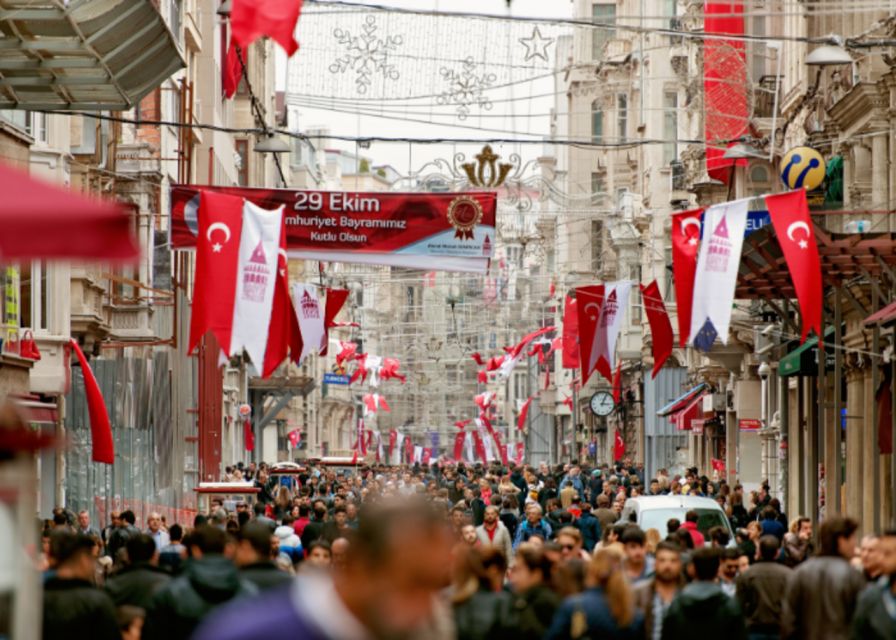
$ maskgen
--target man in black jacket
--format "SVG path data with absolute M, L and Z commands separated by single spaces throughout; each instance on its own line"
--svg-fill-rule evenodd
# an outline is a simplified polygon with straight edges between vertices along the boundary
M 120 635 L 116 619 L 115 607 L 107 594 L 93 586 L 91 581 L 94 577 L 95 561 L 93 554 L 94 540 L 88 536 L 63 530 L 52 532 L 50 539 L 50 555 L 56 574 L 44 583 L 43 606 L 43 636 L 46 640 L 61 638 L 90 638 L 98 640 L 120 640 Z
M 761 536 L 759 543 L 760 560 L 739 576 L 736 582 L 736 595 L 746 618 L 747 627 L 750 637 L 767 635 L 768 637 L 780 638 L 782 607 L 792 571 L 784 565 L 775 561 L 780 549 L 780 543 L 774 535 Z
M 255 522 L 249 522 L 241 528 L 235 556 L 235 560 L 242 578 L 252 583 L 260 590 L 269 589 L 291 581 L 291 577 L 280 569 L 271 561 L 272 535 L 267 525 Z
M 203 525 L 191 532 L 185 542 L 191 556 L 182 575 L 172 580 L 154 596 L 148 609 L 142 635 L 143 640 L 187 640 L 198 625 L 212 609 L 236 597 L 254 594 L 258 591 L 254 585 L 240 577 L 235 565 L 223 555 L 227 542 L 226 533 L 215 527 Z
M 128 539 L 140 532 L 135 526 L 136 520 L 135 514 L 129 510 L 122 512 L 118 521 L 118 527 L 110 533 L 107 548 L 107 552 L 114 562 L 120 562 L 119 551 L 125 548 Z
M 728 640 L 746 640 L 744 621 L 740 608 L 736 601 L 725 594 L 716 582 L 721 558 L 719 550 L 711 548 L 702 548 L 695 551 L 688 566 L 695 580 L 683 589 L 671 604 L 663 621 L 661 640 L 692 640 L 696 638 L 724 638 Z
M 146 609 L 150 606 L 153 596 L 171 580 L 170 576 L 157 567 L 158 559 L 155 543 L 149 535 L 141 533 L 128 538 L 126 545 L 129 564 L 117 574 L 107 581 L 105 588 L 116 606 L 131 605 Z

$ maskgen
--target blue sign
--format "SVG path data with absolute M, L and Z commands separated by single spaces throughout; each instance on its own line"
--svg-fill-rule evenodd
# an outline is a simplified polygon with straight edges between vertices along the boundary
M 748 211 L 748 216 L 745 231 L 745 237 L 771 223 L 769 211 L 765 210 L 754 210 L 752 209 Z M 701 226 L 700 238 L 702 239 L 703 235 L 703 215 L 700 216 Z
M 325 384 L 346 386 L 349 384 L 350 378 L 348 375 L 343 375 L 332 373 L 325 373 L 323 381 Z

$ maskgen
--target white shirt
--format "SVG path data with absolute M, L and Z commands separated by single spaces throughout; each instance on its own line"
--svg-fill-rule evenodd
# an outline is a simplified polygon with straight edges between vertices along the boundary
M 298 576 L 294 582 L 291 591 L 292 602 L 298 612 L 322 633 L 335 640 L 371 640 L 372 636 L 345 606 L 336 591 L 333 581 L 326 572 L 312 570 Z

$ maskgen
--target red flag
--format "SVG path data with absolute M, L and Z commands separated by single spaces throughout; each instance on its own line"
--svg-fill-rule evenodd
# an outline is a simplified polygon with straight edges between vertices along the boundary
M 520 441 L 515 444 L 515 463 L 518 465 L 522 464 L 524 456 L 525 447 L 524 442 Z
M 822 315 L 823 295 L 820 260 L 814 232 L 814 227 L 809 214 L 805 190 L 796 191 L 764 197 L 780 245 L 788 266 L 800 306 L 802 321 L 801 343 L 805 341 L 810 331 L 814 330 L 820 341 L 823 337 L 822 326 Z
M 342 366 L 344 362 L 353 358 L 357 350 L 358 346 L 355 342 L 340 341 L 340 351 L 336 356 L 336 362 L 338 366 Z
M 353 465 L 357 464 L 359 456 L 359 452 L 356 448 L 353 453 L 352 462 L 351 460 L 352 465 Z
M 550 283 L 549 290 L 549 298 L 553 298 L 555 296 L 556 292 L 556 285 L 553 279 Z
M 301 334 L 289 290 L 288 277 L 288 264 L 286 250 L 286 233 L 284 216 L 281 230 L 277 280 L 275 286 L 271 318 L 262 374 L 262 378 L 268 378 L 287 357 L 290 348 L 294 348 L 294 342 L 297 336 L 300 344 L 296 355 L 301 354 Z
M 696 272 L 702 210 L 692 210 L 671 216 L 672 224 L 671 236 L 672 246 L 673 271 L 676 296 L 676 306 L 679 330 L 679 343 L 681 347 L 685 347 L 690 334 L 694 284 Z
M 292 448 L 298 448 L 301 438 L 301 432 L 297 429 L 289 432 L 288 437 L 290 444 Z
M 619 461 L 624 457 L 626 448 L 625 443 L 622 437 L 621 431 L 618 428 L 615 433 L 614 448 L 614 461 Z
M 236 93 L 240 82 L 243 76 L 242 69 L 239 59 L 237 49 L 235 43 L 231 40 L 226 56 L 225 62 L 222 69 L 222 85 L 224 96 L 229 99 L 233 97 Z
M 458 428 L 462 430 L 468 425 L 472 422 L 472 419 L 466 419 L 468 420 L 458 421 L 453 424 Z
M 502 443 L 499 432 L 492 430 L 491 433 L 492 437 L 497 448 L 503 465 L 507 466 L 508 462 L 508 457 L 506 448 Z
M 228 357 L 231 343 L 244 203 L 243 198 L 206 191 L 201 191 L 198 218 L 198 237 L 194 278 L 194 293 L 192 307 L 188 353 L 192 353 L 203 336 L 209 331 L 213 333 Z
M 486 452 L 482 438 L 478 431 L 471 431 L 473 438 L 475 451 L 482 461 L 484 465 L 488 466 L 488 461 Z
M 233 0 L 230 19 L 233 41 L 244 49 L 257 39 L 264 36 L 270 37 L 281 45 L 289 57 L 297 50 L 299 45 L 293 37 L 302 7 L 302 0 Z
M 385 357 L 379 374 L 382 380 L 396 379 L 400 380 L 402 384 L 406 383 L 406 376 L 399 372 L 400 364 L 399 360 L 395 358 Z
M 674 338 L 672 326 L 656 281 L 655 280 L 647 286 L 641 285 L 642 298 L 650 327 L 652 339 L 652 351 L 654 362 L 652 373 L 654 379 L 665 362 L 672 353 L 674 342 Z
M 319 355 L 326 356 L 329 344 L 329 329 L 335 326 L 335 318 L 341 310 L 345 303 L 349 295 L 349 291 L 345 289 L 327 289 L 324 316 L 324 336 Z
M 389 433 L 388 458 L 391 459 L 397 440 L 397 433 L 393 428 Z
M 567 296 L 565 299 L 563 321 L 562 348 L 562 367 L 569 369 L 577 369 L 579 366 L 579 326 L 576 305 L 576 299 Z
M 367 456 L 367 441 L 365 435 L 364 421 L 362 418 L 358 420 L 358 449 L 362 455 Z
M 466 433 L 462 430 L 456 434 L 454 444 L 453 457 L 456 462 L 462 460 L 464 443 L 465 443 Z
M 243 424 L 244 430 L 244 444 L 245 450 L 250 452 L 254 451 L 255 446 L 255 442 L 254 433 L 250 420 L 246 419 Z
M 109 416 L 100 388 L 83 352 L 75 339 L 71 339 L 70 342 L 75 352 L 82 370 L 83 379 L 90 423 L 92 446 L 92 461 L 101 463 L 114 464 L 114 444 Z
M 432 448 L 423 448 L 422 459 L 422 464 L 427 466 L 430 464 L 432 453 Z
M 621 367 L 621 361 L 617 365 L 615 373 L 613 377 L 613 397 L 615 404 L 619 404 L 621 400 L 622 394 Z
M 472 359 L 475 361 L 478 366 L 484 366 L 485 364 L 480 353 L 476 352 L 472 354 L 471 355 Z
M 413 463 L 414 457 L 414 446 L 412 440 L 410 436 L 405 436 L 405 451 L 407 459 L 408 464 Z
M 601 308 L 603 303 L 604 291 L 603 284 L 576 288 L 576 311 L 578 319 L 579 339 L 579 359 L 582 376 L 582 385 L 586 383 L 593 371 L 597 369 L 599 358 L 597 342 L 597 334 Z
M 524 430 L 526 423 L 528 413 L 533 397 L 530 397 L 526 399 L 521 408 L 517 423 L 518 430 Z
M 477 374 L 477 382 L 480 384 L 488 384 L 488 375 L 487 371 L 483 370 L 479 370 Z
M 726 467 L 725 463 L 722 459 L 711 458 L 711 465 L 712 469 L 721 473 L 725 473 Z

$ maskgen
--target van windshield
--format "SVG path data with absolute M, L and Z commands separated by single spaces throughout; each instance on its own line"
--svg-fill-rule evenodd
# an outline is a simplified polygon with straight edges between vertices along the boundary
M 671 509 L 654 509 L 642 510 L 640 527 L 644 530 L 654 528 L 658 530 L 663 538 L 668 535 L 667 523 L 669 519 L 675 518 L 684 523 L 687 510 L 683 509 L 669 508 Z M 722 511 L 717 509 L 695 509 L 698 515 L 697 529 L 708 538 L 709 529 L 718 526 L 723 526 L 730 532 L 730 527 Z

